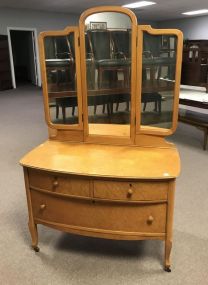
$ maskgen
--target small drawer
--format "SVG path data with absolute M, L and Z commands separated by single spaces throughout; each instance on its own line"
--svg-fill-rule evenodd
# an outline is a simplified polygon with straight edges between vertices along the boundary
M 148 201 L 163 200 L 167 200 L 168 182 L 154 181 L 148 182 L 150 181 L 132 182 L 113 181 L 109 180 L 94 180 L 94 197 L 97 198 L 113 200 L 117 200 L 138 201 Z
M 38 188 L 46 191 L 50 191 L 55 193 L 72 195 L 75 196 L 90 197 L 90 183 L 88 179 L 76 178 L 73 177 L 68 175 L 62 175 L 54 173 L 44 171 L 34 170 L 29 170 L 29 180 L 30 188 L 34 188 L 32 189 Z

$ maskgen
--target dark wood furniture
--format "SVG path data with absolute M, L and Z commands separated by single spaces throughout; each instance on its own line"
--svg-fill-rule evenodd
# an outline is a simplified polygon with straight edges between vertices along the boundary
M 161 106 L 162 98 L 161 94 L 160 94 L 156 92 L 151 92 L 153 93 L 142 93 L 141 102 L 144 103 L 143 107 L 143 111 L 145 111 L 147 103 L 150 102 L 154 102 L 155 106 L 154 111 L 157 112 L 157 110 L 160 114 L 161 112 Z
M 10 66 L 9 52 L 8 43 L 8 37 L 4 35 L 0 35 L 0 91 L 3 90 L 11 89 L 12 87 L 11 71 Z
M 183 53 L 182 71 L 181 78 L 181 83 L 185 85 L 199 86 L 203 86 L 206 87 L 206 91 L 208 94 L 208 40 L 189 40 L 185 42 Z

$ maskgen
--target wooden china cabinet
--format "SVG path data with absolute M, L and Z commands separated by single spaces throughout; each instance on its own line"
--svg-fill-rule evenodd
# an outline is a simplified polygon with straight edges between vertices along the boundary
M 183 49 L 182 73 L 181 78 L 181 83 L 185 85 L 200 86 L 205 87 L 206 89 L 206 93 L 208 93 L 208 40 L 186 40 Z
M 24 171 L 29 217 L 29 226 L 34 250 L 39 252 L 37 224 L 40 224 L 74 234 L 118 240 L 137 240 L 156 239 L 165 241 L 164 269 L 170 271 L 170 256 L 172 244 L 172 237 L 175 181 L 180 171 L 180 159 L 176 147 L 164 139 L 175 131 L 177 123 L 182 44 L 182 33 L 177 30 L 153 29 L 149 26 L 138 25 L 136 16 L 128 9 L 113 6 L 93 8 L 86 11 L 81 15 L 78 27 L 68 27 L 62 31 L 41 32 L 39 40 L 45 113 L 50 139 L 34 149 L 23 157 L 20 162 Z M 171 50 L 164 50 L 163 42 L 164 36 L 170 40 Z

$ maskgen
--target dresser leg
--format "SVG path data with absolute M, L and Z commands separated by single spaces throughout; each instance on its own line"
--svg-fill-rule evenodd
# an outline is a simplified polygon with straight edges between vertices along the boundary
M 35 252 L 39 252 L 39 247 L 37 246 L 38 244 L 38 235 L 37 228 L 37 224 L 31 223 L 29 221 L 28 225 L 31 236 L 32 242 L 32 248 L 33 248 Z
M 175 180 L 172 180 L 169 185 L 168 198 L 167 218 L 166 232 L 165 243 L 165 259 L 164 270 L 167 272 L 171 272 L 171 268 L 170 270 L 171 265 L 170 258 L 172 246 L 173 227 L 173 220 L 174 202 L 175 183 Z
M 38 243 L 38 239 L 37 224 L 35 224 L 33 214 L 32 206 L 31 195 L 30 191 L 29 182 L 28 171 L 26 167 L 24 167 L 24 174 L 25 182 L 26 192 L 28 208 L 29 219 L 28 226 L 31 235 L 32 243 L 32 247 L 37 253 L 39 250 L 39 249 L 37 245 Z
M 167 272 L 171 272 L 170 266 L 171 266 L 170 260 L 170 256 L 172 247 L 172 241 L 168 240 L 165 240 L 165 263 L 164 270 Z

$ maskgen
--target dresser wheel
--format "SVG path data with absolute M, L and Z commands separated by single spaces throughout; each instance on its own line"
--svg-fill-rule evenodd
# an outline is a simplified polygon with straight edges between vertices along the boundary
M 33 246 L 33 248 L 35 252 L 39 252 L 40 250 L 38 246 Z
M 167 272 L 171 272 L 171 268 L 169 266 L 165 266 L 164 270 Z

